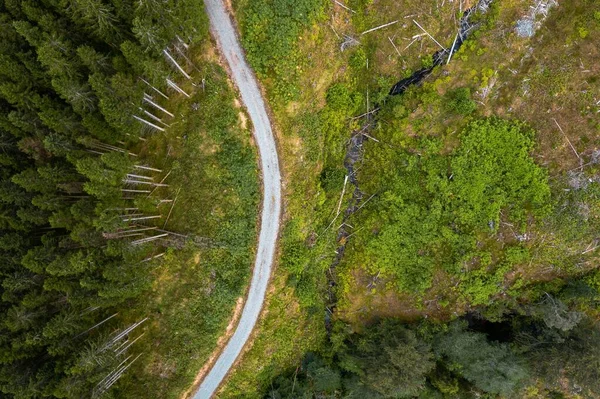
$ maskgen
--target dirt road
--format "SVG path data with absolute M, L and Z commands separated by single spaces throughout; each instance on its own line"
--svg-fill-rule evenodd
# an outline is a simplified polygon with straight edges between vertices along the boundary
M 236 34 L 236 30 L 228 13 L 223 0 L 203 0 L 209 17 L 211 31 L 230 68 L 234 82 L 238 88 L 244 105 L 247 109 L 254 128 L 253 133 L 259 152 L 262 175 L 263 198 L 259 238 L 256 258 L 250 287 L 237 329 L 210 371 L 202 382 L 193 399 L 206 399 L 211 398 L 235 362 L 249 338 L 261 312 L 272 268 L 278 235 L 281 210 L 281 178 L 277 151 L 271 125 L 259 87 L 253 73 L 247 64 Z

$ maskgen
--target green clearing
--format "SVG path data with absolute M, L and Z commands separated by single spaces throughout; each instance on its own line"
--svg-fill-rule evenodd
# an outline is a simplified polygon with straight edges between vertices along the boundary
M 466 42 L 450 64 L 438 69 L 421 85 L 396 98 L 384 99 L 393 82 L 428 64 L 436 46 L 412 23 L 413 17 L 446 47 L 452 44 L 460 2 L 345 1 L 355 14 L 333 4 L 314 2 L 324 8 L 298 32 L 297 22 L 284 47 L 266 47 L 269 39 L 254 32 L 284 29 L 294 17 L 286 1 L 236 2 L 234 6 L 251 62 L 256 63 L 275 115 L 287 184 L 287 225 L 282 242 L 282 254 L 265 315 L 253 345 L 219 397 L 471 397 L 594 397 L 596 364 L 588 367 L 577 361 L 597 352 L 597 257 L 594 250 L 597 231 L 597 106 L 598 24 L 593 1 L 573 1 L 555 8 L 532 39 L 517 38 L 513 27 L 529 10 L 530 1 L 496 2 L 478 31 Z M 356 118 L 376 104 L 383 106 L 368 134 L 379 141 L 366 140 L 363 160 L 358 167 L 358 183 L 370 202 L 347 222 L 354 227 L 337 272 L 337 306 L 333 335 L 327 340 L 324 327 L 327 310 L 317 307 L 326 297 L 327 269 L 335 257 L 336 233 L 326 229 L 334 219 L 344 180 L 343 155 L 351 132 L 360 129 L 364 119 Z M 283 80 L 277 67 L 261 69 L 259 58 L 268 54 L 275 60 L 291 55 L 298 68 Z M 374 326 L 387 317 L 402 322 L 388 330 L 400 338 L 388 340 Z M 339 52 L 344 34 L 359 39 L 361 44 Z M 263 8 L 273 8 L 257 29 L 249 26 Z M 396 20 L 392 27 L 361 35 L 364 30 Z M 585 167 L 578 171 L 579 161 L 564 137 L 569 137 Z M 404 393 L 393 390 L 410 373 Z M 502 366 L 493 371 L 484 365 L 492 359 Z M 341 209 L 348 203 L 353 188 L 347 187 Z M 558 31 L 565 46 L 556 46 Z M 386 342 L 390 350 L 374 351 Z
M 579 65 L 563 63 L 565 56 L 561 50 L 555 48 L 553 39 L 543 32 L 560 22 L 564 27 L 569 17 L 584 21 L 590 36 L 578 39 L 565 51 L 582 56 L 581 61 L 590 65 L 597 54 L 590 46 L 599 28 L 592 14 L 584 13 L 585 2 L 574 2 L 555 11 L 533 39 L 522 39 L 513 34 L 510 40 L 501 40 L 524 7 L 520 1 L 496 7 L 493 20 L 468 41 L 455 57 L 455 62 L 437 71 L 419 88 L 409 91 L 400 99 L 394 99 L 381 114 L 378 130 L 372 134 L 384 143 L 414 153 L 411 148 L 419 148 L 418 155 L 428 152 L 448 154 L 460 143 L 460 133 L 470 121 L 484 115 L 499 115 L 508 120 L 524 120 L 535 133 L 535 146 L 529 150 L 536 163 L 546 169 L 552 197 L 546 206 L 553 208 L 547 216 L 526 220 L 525 224 L 508 221 L 514 212 L 503 208 L 504 219 L 494 224 L 496 231 L 491 240 L 479 236 L 477 248 L 485 250 L 486 245 L 505 247 L 516 244 L 528 254 L 496 277 L 505 288 L 496 287 L 499 298 L 523 295 L 520 300 L 527 300 L 528 284 L 551 280 L 555 278 L 581 275 L 592 268 L 596 258 L 593 251 L 585 252 L 597 230 L 594 213 L 597 198 L 595 182 L 578 189 L 579 179 L 585 180 L 596 173 L 595 163 L 591 162 L 597 139 L 597 125 L 587 98 L 594 88 L 590 73 Z M 412 290 L 393 290 L 383 278 L 366 290 L 374 275 L 360 267 L 351 267 L 345 276 L 349 320 L 365 322 L 378 316 L 393 315 L 410 318 L 427 314 L 448 319 L 453 312 L 463 313 L 473 302 L 462 288 L 470 284 L 463 276 L 448 274 L 447 270 L 427 269 L 434 282 L 430 288 L 415 296 Z M 381 170 L 395 170 L 384 166 L 394 161 L 392 149 L 367 142 L 363 174 L 377 179 L 364 179 L 371 192 L 385 192 L 388 180 L 378 178 Z M 469 93 L 478 110 L 464 117 L 458 106 L 455 93 L 460 90 Z M 383 207 L 376 202 L 354 221 L 358 224 L 368 221 L 374 227 Z M 365 264 L 364 240 L 354 240 L 355 249 L 346 260 L 348 265 Z M 566 131 L 586 167 L 577 172 L 578 160 L 554 120 L 562 126 L 578 126 L 577 130 Z M 545 80 L 549 76 L 570 86 L 559 89 Z M 473 277 L 471 293 L 483 288 L 481 278 Z M 493 263 L 501 259 L 500 252 L 492 250 L 490 256 Z M 480 170 L 491 176 L 485 164 L 480 164 Z M 474 258 L 476 262 L 466 262 L 469 269 L 480 261 Z M 543 60 L 536 63 L 532 61 L 535 57 Z
M 343 157 L 349 133 L 360 126 L 360 120 L 351 121 L 349 117 L 366 112 L 368 88 L 370 105 L 384 97 L 393 81 L 390 77 L 376 79 L 367 67 L 365 52 L 360 48 L 340 53 L 338 41 L 325 16 L 333 13 L 333 25 L 336 30 L 355 28 L 347 23 L 348 14 L 342 9 L 331 10 L 331 4 L 319 1 L 303 2 L 302 9 L 311 10 L 312 20 L 305 18 L 298 22 L 296 12 L 289 12 L 292 5 L 285 2 L 239 2 L 233 4 L 249 59 L 265 86 L 275 121 L 286 184 L 285 212 L 287 221 L 283 233 L 280 259 L 266 307 L 266 314 L 259 327 L 252 347 L 219 396 L 226 397 L 259 397 L 275 375 L 298 363 L 306 350 L 315 350 L 322 346 L 325 335 L 324 297 L 326 293 L 326 272 L 334 257 L 337 246 L 336 236 L 341 217 L 335 218 L 344 181 Z M 262 57 L 270 61 L 285 59 L 297 67 L 291 75 L 279 69 L 279 65 L 270 69 L 260 66 Z M 285 32 L 283 41 L 289 44 L 284 47 L 268 45 L 276 36 L 257 33 L 271 31 Z M 424 42 L 423 51 L 433 51 L 435 44 Z M 351 193 L 349 189 L 340 205 L 342 212 Z M 407 53 L 407 60 L 420 49 L 412 46 Z M 249 23 L 261 19 L 261 24 Z M 290 33 L 302 30 L 303 34 Z

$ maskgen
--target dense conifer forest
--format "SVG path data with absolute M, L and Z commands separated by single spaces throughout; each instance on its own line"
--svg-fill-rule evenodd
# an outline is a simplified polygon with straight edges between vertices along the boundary
M 169 265 L 185 262 L 176 252 L 189 253 L 192 246 L 216 252 L 205 257 L 216 265 L 223 261 L 233 268 L 249 265 L 248 250 L 254 232 L 252 208 L 256 205 L 253 154 L 225 133 L 237 120 L 228 110 L 231 99 L 221 71 L 192 61 L 191 48 L 207 38 L 207 22 L 201 6 L 194 1 L 4 0 L 0 2 L 0 215 L 0 319 L 0 396 L 23 398 L 59 397 L 77 398 L 115 395 L 108 389 L 127 372 L 143 380 L 141 364 L 157 357 L 161 349 L 149 350 L 161 334 L 176 334 L 159 323 L 160 312 L 149 306 L 148 291 L 156 285 L 157 270 L 173 270 Z M 227 154 L 202 157 L 220 171 L 211 188 L 217 189 L 235 166 L 239 190 L 247 193 L 242 207 L 229 207 L 236 215 L 228 235 L 214 236 L 202 222 L 215 223 L 206 207 L 188 212 L 188 223 L 182 223 L 176 207 L 186 206 L 195 195 L 214 201 L 207 192 L 196 188 L 196 180 L 210 186 L 204 167 L 178 144 L 184 139 L 189 147 L 200 148 L 199 140 L 214 146 L 222 142 Z M 245 272 L 217 278 L 187 276 L 219 291 L 224 283 L 230 288 L 216 300 L 197 295 L 214 310 L 210 323 L 197 319 L 208 353 L 220 333 L 244 281 Z M 178 101 L 191 97 L 198 87 L 209 89 L 213 94 L 200 90 L 202 115 L 214 137 L 202 139 L 196 132 L 206 128 L 189 124 Z M 187 376 L 179 389 L 186 389 L 199 366 L 186 369 L 182 362 L 178 374 Z M 236 240 L 243 250 L 229 255 L 216 253 Z M 165 320 L 175 324 L 172 307 L 164 311 Z M 175 182 L 184 189 L 181 193 L 168 185 Z M 180 159 L 175 163 L 167 159 L 175 152 Z M 209 237 L 186 234 L 203 230 Z M 197 339 L 195 334 L 186 334 L 186 340 Z M 162 351 L 177 352 L 162 344 Z M 116 396 L 129 396 L 127 388 Z M 167 140 L 166 130 L 174 132 Z M 171 345 L 182 345 L 175 338 Z M 140 345 L 147 350 L 144 358 Z M 203 347 L 197 343 L 195 353 Z

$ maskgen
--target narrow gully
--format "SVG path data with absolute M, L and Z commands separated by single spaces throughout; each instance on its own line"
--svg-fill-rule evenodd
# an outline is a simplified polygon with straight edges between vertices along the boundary
M 328 335 L 331 335 L 333 315 L 337 304 L 337 297 L 336 293 L 337 279 L 336 269 L 343 257 L 350 233 L 346 228 L 349 218 L 363 205 L 364 194 L 360 189 L 354 165 L 362 160 L 363 153 L 362 148 L 365 138 L 364 133 L 374 125 L 376 114 L 379 108 L 376 104 L 373 112 L 367 114 L 365 123 L 361 128 L 352 133 L 344 160 L 344 166 L 347 172 L 348 180 L 354 187 L 352 196 L 343 214 L 342 223 L 338 230 L 337 238 L 338 246 L 335 257 L 327 271 L 327 287 L 325 317 L 325 324 Z M 493 0 L 479 0 L 477 4 L 465 11 L 459 21 L 459 30 L 457 34 L 455 43 L 451 49 L 439 50 L 433 54 L 433 63 L 431 67 L 423 68 L 415 72 L 410 76 L 399 81 L 390 89 L 389 96 L 401 95 L 410 87 L 419 84 L 431 74 L 436 67 L 446 64 L 450 61 L 451 55 L 457 52 L 469 35 L 479 27 L 480 23 L 471 24 L 472 18 L 476 15 L 482 15 L 486 14 Z

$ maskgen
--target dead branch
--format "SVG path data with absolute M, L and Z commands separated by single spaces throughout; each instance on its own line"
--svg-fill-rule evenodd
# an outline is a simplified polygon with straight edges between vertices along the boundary
M 134 168 L 145 170 L 147 170 L 157 172 L 162 172 L 162 170 L 154 168 L 141 165 L 134 165 Z
M 343 188 L 338 204 L 336 215 L 336 217 L 339 215 L 342 201 L 345 191 L 348 179 L 348 175 L 346 175 L 345 178 Z
M 415 20 L 413 19 L 412 21 L 429 37 L 443 50 L 446 51 L 447 49 L 443 46 L 432 36 Z
M 169 53 L 165 48 L 163 51 L 163 52 L 165 55 L 178 70 L 189 80 L 192 78 L 183 70 L 183 69 L 177 62 Z
M 399 22 L 400 21 L 396 20 L 376 27 L 375 27 L 361 33 L 361 35 L 364 35 L 371 32 L 387 27 L 395 24 Z
M 181 189 L 182 188 L 179 188 L 173 201 L 171 205 L 171 207 L 168 213 L 168 215 L 163 226 L 163 230 L 165 228 L 171 215 L 172 211 L 178 197 L 179 193 Z
M 454 41 L 448 56 L 447 63 L 445 64 L 449 64 L 449 63 L 454 52 L 454 49 L 458 39 L 459 35 L 457 34 L 455 37 Z
M 353 12 L 351 13 L 355 13 L 357 12 L 353 10 L 342 3 L 336 0 L 334 0 L 334 3 L 340 6 L 348 11 Z
M 401 57 L 401 53 L 400 52 L 394 43 L 392 39 L 388 36 L 388 39 L 397 53 L 399 57 L 400 55 Z
M 356 39 L 348 35 L 344 35 L 344 41 L 340 46 L 340 51 L 342 51 L 342 52 L 346 49 L 350 47 L 353 47 L 360 44 L 360 42 Z
M 133 118 L 151 127 L 163 132 L 165 131 L 165 129 L 154 124 L 146 120 L 135 115 L 132 115 Z
M 567 141 L 572 150 L 577 157 L 581 164 L 582 162 L 582 160 L 578 153 L 574 147 L 566 134 L 563 130 L 561 126 L 560 126 L 555 118 L 553 118 L 553 120 Z
M 160 95 L 164 97 L 165 99 L 169 99 L 169 97 L 165 94 L 153 86 L 148 82 L 142 78 L 139 78 L 139 79 L 155 91 Z

